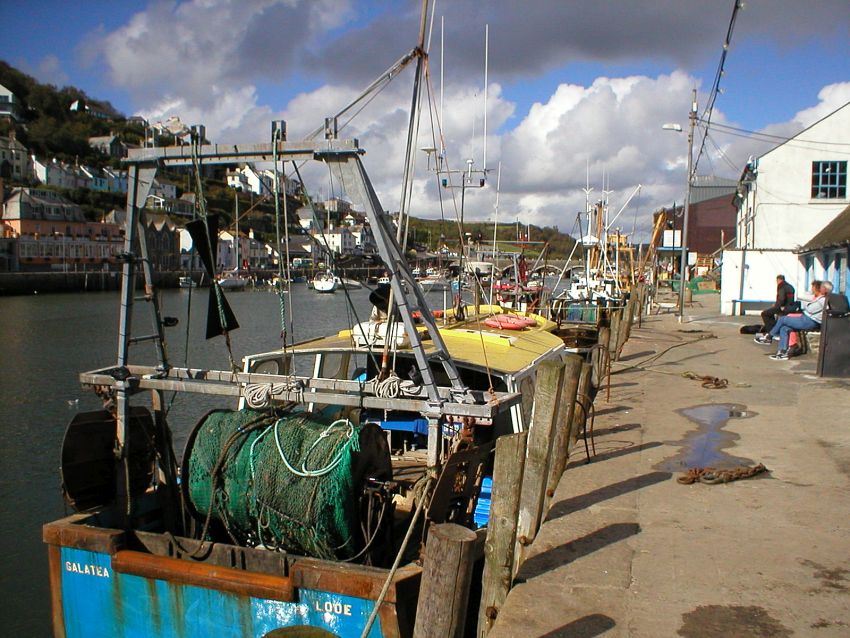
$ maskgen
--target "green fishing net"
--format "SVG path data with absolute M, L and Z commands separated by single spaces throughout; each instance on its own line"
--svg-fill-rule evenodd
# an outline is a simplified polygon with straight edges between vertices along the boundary
M 362 427 L 343 419 L 330 424 L 317 422 L 303 414 L 293 414 L 280 418 L 252 410 L 236 411 L 214 411 L 199 425 L 190 444 L 188 471 L 184 470 L 189 500 L 202 520 L 208 515 L 223 524 L 233 539 L 248 546 L 262 546 L 325 559 L 343 559 L 353 556 L 357 549 L 359 486 L 353 485 L 352 456 L 359 451 L 359 437 Z

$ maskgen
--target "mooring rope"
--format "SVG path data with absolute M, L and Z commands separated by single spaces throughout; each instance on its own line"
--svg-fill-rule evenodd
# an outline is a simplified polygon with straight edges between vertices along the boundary
M 726 483 L 737 480 L 749 478 L 758 474 L 769 471 L 762 463 L 752 466 L 743 466 L 732 469 L 718 469 L 711 467 L 689 469 L 687 473 L 677 478 L 677 482 L 684 485 L 696 483 L 713 484 Z

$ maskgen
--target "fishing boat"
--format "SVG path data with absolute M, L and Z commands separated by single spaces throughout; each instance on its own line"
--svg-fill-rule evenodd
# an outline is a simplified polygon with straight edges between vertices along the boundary
M 318 162 L 365 212 L 388 278 L 371 296 L 372 315 L 335 334 L 299 343 L 284 342 L 278 349 L 234 357 L 229 334 L 240 326 L 219 281 L 213 278 L 207 305 L 207 339 L 224 337 L 229 364 L 220 369 L 175 366 L 169 358 L 164 331 L 175 322 L 163 314 L 156 294 L 147 298 L 155 332 L 140 337 L 132 330 L 137 280 L 153 291 L 153 272 L 145 259 L 123 261 L 117 358 L 100 368 L 80 373 L 80 382 L 103 399 L 104 409 L 76 414 L 63 439 L 61 470 L 63 496 L 74 514 L 44 525 L 43 538 L 48 547 L 53 625 L 56 636 L 246 636 L 269 638 L 289 635 L 395 637 L 412 635 L 423 571 L 420 561 L 434 525 L 453 523 L 473 530 L 488 521 L 481 488 L 493 471 L 494 446 L 501 436 L 532 430 L 536 417 L 553 424 L 569 358 L 555 323 L 531 312 L 515 313 L 495 305 L 458 303 L 444 313 L 432 312 L 409 267 L 391 219 L 367 176 L 358 141 L 339 139 L 332 121 L 322 139 L 284 140 L 275 122 L 271 144 L 203 144 L 203 132 L 192 128 L 191 145 L 130 150 L 125 160 L 129 182 L 124 252 L 146 254 L 146 237 L 138 232 L 140 209 L 160 167 L 210 166 L 273 161 L 277 175 L 278 163 Z M 208 276 L 215 272 L 217 221 L 201 206 L 199 218 L 186 224 Z M 183 405 L 197 407 L 196 421 L 178 457 L 167 417 L 175 394 Z M 418 45 L 398 66 L 415 60 L 421 78 L 425 11 Z M 203 401 L 210 396 L 229 399 L 232 407 L 209 412 Z M 152 346 L 145 359 L 138 349 L 143 343 Z M 563 453 L 575 437 L 565 436 Z M 201 179 L 197 200 L 204 203 Z M 540 407 L 538 396 L 551 397 Z
M 213 625 L 217 635 L 264 636 L 284 627 L 309 626 L 337 635 L 410 636 L 422 568 L 416 563 L 426 524 L 450 521 L 471 527 L 483 476 L 491 472 L 493 443 L 501 435 L 529 428 L 538 370 L 546 362 L 562 365 L 567 353 L 551 322 L 536 316 L 522 326 L 483 323 L 506 312 L 497 306 L 470 307 L 461 317 L 449 312 L 437 323 L 414 280 L 360 161 L 361 149 L 353 142 L 327 140 L 300 144 L 289 142 L 277 151 L 294 161 L 319 157 L 342 175 L 365 207 L 385 263 L 395 273 L 389 282 L 398 306 L 394 310 L 376 305 L 375 319 L 327 337 L 244 357 L 240 372 L 173 367 L 167 358 L 162 331 L 167 322 L 154 305 L 156 362 L 138 365 L 130 356 L 132 310 L 137 273 L 134 259 L 125 264 L 118 363 L 80 374 L 81 382 L 107 400 L 107 409 L 78 414 L 70 424 L 63 444 L 62 482 L 65 499 L 77 513 L 44 526 L 44 538 L 49 548 L 54 625 L 58 636 L 141 635 L 151 636 L 206 635 Z M 190 396 L 215 395 L 233 397 L 234 408 L 201 415 L 179 463 L 171 447 L 166 392 Z M 128 160 L 134 192 L 144 189 L 158 163 L 181 165 L 192 160 L 176 148 L 130 151 Z M 204 163 L 246 161 L 273 155 L 273 147 L 197 146 Z M 207 335 L 226 334 L 239 325 L 215 285 L 211 288 Z M 127 250 L 133 249 L 138 211 L 130 201 L 126 232 Z

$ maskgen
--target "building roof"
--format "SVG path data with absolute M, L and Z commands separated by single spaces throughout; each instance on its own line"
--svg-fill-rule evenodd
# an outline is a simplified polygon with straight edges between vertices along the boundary
M 690 191 L 690 203 L 691 205 L 704 201 L 727 195 L 731 196 L 737 191 L 738 180 L 719 177 L 711 175 L 705 176 L 695 176 Z
M 850 205 L 849 205 L 840 213 L 808 242 L 795 252 L 801 253 L 812 252 L 827 248 L 846 246 L 850 245 Z

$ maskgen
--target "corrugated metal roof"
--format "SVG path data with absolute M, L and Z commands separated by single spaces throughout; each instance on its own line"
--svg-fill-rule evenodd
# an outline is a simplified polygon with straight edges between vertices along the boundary
M 850 205 L 849 205 L 840 213 L 825 227 L 808 242 L 797 251 L 799 253 L 812 252 L 826 248 L 850 245 Z
M 726 195 L 732 196 L 736 191 L 738 182 L 736 179 L 725 178 L 714 176 L 695 176 L 694 181 L 691 186 L 690 195 L 690 203 L 694 204 Z

